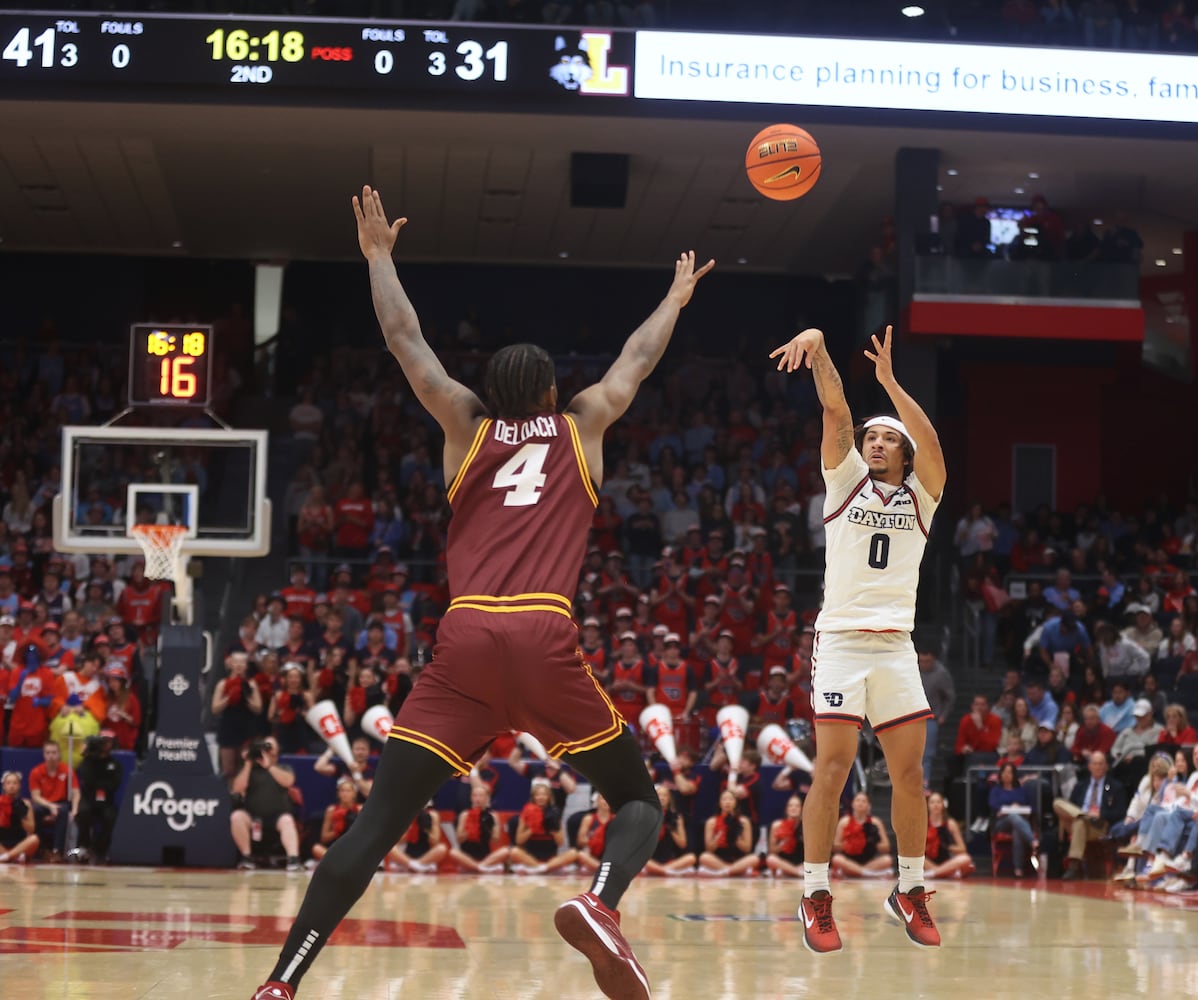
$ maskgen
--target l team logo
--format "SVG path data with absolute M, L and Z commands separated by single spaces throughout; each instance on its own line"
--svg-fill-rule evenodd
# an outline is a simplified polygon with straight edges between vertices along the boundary
M 842 693 L 836 692 L 824 692 L 823 696 L 829 707 L 836 708 L 842 706 L 844 698 Z
M 590 95 L 627 96 L 630 92 L 630 66 L 609 65 L 612 42 L 611 32 L 581 32 L 577 48 L 583 54 L 569 53 L 565 36 L 558 35 L 555 40 L 555 50 L 560 53 L 559 62 L 550 68 L 549 74 L 564 89 Z

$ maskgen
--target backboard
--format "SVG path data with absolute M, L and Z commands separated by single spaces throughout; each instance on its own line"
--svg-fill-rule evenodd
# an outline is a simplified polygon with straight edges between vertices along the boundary
M 69 426 L 63 427 L 62 490 L 53 502 L 53 529 L 56 549 L 66 552 L 121 554 L 142 552 L 138 540 L 127 533 L 134 521 L 183 524 L 189 528 L 181 551 L 190 556 L 252 557 L 266 555 L 270 549 L 271 507 L 266 491 L 268 432 L 181 427 L 167 428 Z

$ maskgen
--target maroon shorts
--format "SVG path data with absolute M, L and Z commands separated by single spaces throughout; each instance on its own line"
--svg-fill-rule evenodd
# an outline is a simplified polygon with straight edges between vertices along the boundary
M 432 662 L 424 669 L 397 716 L 389 738 L 412 742 L 437 754 L 465 774 L 495 737 L 511 730 L 527 731 L 542 742 L 552 757 L 588 750 L 617 738 L 626 724 L 592 674 L 579 649 L 577 628 L 570 617 L 551 611 L 523 611 L 506 613 L 460 608 L 449 611 L 441 621 Z

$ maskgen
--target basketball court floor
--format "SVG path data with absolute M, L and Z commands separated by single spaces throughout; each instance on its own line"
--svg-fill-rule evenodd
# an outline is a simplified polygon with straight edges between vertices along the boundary
M 763 879 L 732 880 L 638 879 L 624 902 L 623 923 L 662 1000 L 780 1000 L 792 998 L 1084 998 L 1198 997 L 1198 900 L 1110 888 L 1103 884 L 994 883 L 981 879 L 936 883 L 933 908 L 946 944 L 931 953 L 913 947 L 881 908 L 890 881 L 834 882 L 837 916 L 846 951 L 816 959 L 803 948 L 795 910 L 801 883 Z M 5 1000 L 245 1000 L 270 968 L 309 879 L 307 874 L 0 866 L 0 996 Z M 599 996 L 586 961 L 557 939 L 551 920 L 556 904 L 587 886 L 583 877 L 421 876 L 379 875 L 303 983 L 301 1000 L 590 1000 Z

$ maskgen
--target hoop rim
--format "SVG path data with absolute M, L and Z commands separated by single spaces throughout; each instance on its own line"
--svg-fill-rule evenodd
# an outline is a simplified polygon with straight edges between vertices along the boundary
M 144 535 L 158 541 L 155 536 L 159 536 L 171 542 L 176 536 L 188 533 L 190 529 L 187 525 L 168 525 L 135 523 L 129 526 L 127 530 L 129 535 L 139 538 Z

